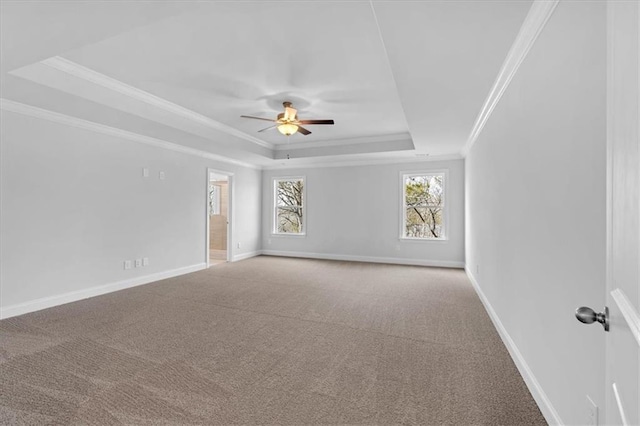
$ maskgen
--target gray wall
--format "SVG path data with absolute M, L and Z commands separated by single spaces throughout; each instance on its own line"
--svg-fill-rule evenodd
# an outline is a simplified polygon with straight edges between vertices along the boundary
M 1 280 L 1 307 L 5 308 L 145 276 L 205 263 L 206 236 L 207 167 L 234 172 L 234 256 L 240 256 L 260 249 L 260 222 L 261 172 L 146 145 L 94 132 L 10 112 L 2 111 L 1 142 L 2 153 Z M 124 271 L 123 260 L 149 257 L 149 266 Z M 150 178 L 142 178 L 142 167 L 150 168 Z M 166 180 L 157 179 L 160 170 L 166 173 Z
M 604 305 L 605 262 L 606 62 L 606 10 L 603 2 L 560 2 L 466 159 L 466 254 L 467 266 L 561 419 L 567 424 L 584 424 L 586 420 L 586 394 L 604 411 L 604 334 L 601 327 L 584 327 L 572 316 L 575 308 L 582 305 L 600 308 Z
M 441 161 L 424 161 L 415 163 L 277 170 L 264 170 L 263 175 L 263 220 L 262 224 L 263 246 L 264 253 L 328 258 L 425 264 L 462 267 L 464 263 L 464 160 Z M 446 198 L 449 211 L 448 224 L 449 241 L 414 241 L 400 240 L 400 172 L 437 170 L 448 169 L 449 177 L 446 187 Z M 272 235 L 273 207 L 273 194 L 272 177 L 306 176 L 306 196 L 307 232 L 305 237 Z

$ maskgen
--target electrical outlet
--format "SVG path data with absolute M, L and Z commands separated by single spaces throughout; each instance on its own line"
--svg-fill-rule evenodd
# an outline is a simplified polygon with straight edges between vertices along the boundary
M 148 257 L 144 257 L 142 260 L 142 266 L 149 266 L 149 259 Z
M 124 263 L 124 269 L 127 270 L 131 269 L 132 267 L 132 261 L 130 260 L 125 260 Z
M 149 168 L 143 168 L 143 171 L 142 176 L 145 178 L 149 177 Z
M 165 178 L 165 173 L 164 171 L 160 171 L 159 174 L 159 178 L 160 180 L 164 180 Z
M 241 247 L 241 245 L 239 241 L 237 244 L 237 248 L 240 249 Z
M 142 259 L 135 259 L 135 267 L 137 268 L 142 266 Z
M 586 421 L 586 425 L 591 426 L 598 426 L 598 408 L 591 398 L 587 395 L 586 399 L 587 399 Z

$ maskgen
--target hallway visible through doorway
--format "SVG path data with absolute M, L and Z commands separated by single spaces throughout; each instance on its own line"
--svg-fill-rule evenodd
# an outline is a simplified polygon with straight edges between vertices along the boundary
M 209 258 L 209 263 L 210 265 L 214 265 L 219 263 L 223 263 L 227 261 L 227 251 L 225 250 L 221 250 L 211 249 L 210 247 Z
M 209 233 L 208 237 L 209 243 L 209 254 L 208 261 L 210 266 L 213 265 L 226 262 L 228 259 L 228 233 L 229 213 L 229 178 L 225 175 L 209 172 L 209 179 L 208 201 L 209 205 Z

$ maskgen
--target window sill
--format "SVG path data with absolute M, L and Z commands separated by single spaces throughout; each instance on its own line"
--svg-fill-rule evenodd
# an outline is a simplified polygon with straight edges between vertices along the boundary
M 445 238 L 434 239 L 420 238 L 399 237 L 400 242 L 417 242 L 419 243 L 426 242 L 445 243 L 449 241 L 449 238 L 445 237 Z
M 306 237 L 306 233 L 273 233 L 273 231 L 270 235 L 273 237 L 291 237 L 302 238 Z

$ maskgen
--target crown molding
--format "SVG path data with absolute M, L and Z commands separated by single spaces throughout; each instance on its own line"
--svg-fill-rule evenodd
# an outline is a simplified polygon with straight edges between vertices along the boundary
M 74 62 L 59 56 L 55 56 L 44 60 L 41 63 L 57 70 L 100 86 L 145 103 L 212 129 L 231 135 L 269 149 L 274 149 L 274 145 L 224 124 L 191 110 L 110 77 Z
M 185 154 L 259 170 L 262 169 L 266 170 L 287 169 L 344 167 L 392 164 L 415 163 L 456 160 L 464 158 L 459 154 L 452 154 L 423 157 L 387 158 L 357 159 L 342 161 L 330 161 L 310 163 L 291 164 L 289 160 L 285 160 L 285 164 L 262 166 L 237 160 L 227 157 L 188 147 L 171 142 L 147 136 L 56 112 L 25 104 L 0 97 L 0 109 L 11 112 L 103 134 Z M 284 160 L 274 160 L 279 163 Z
M 461 151 L 461 156 L 466 157 L 466 156 L 484 128 L 493 111 L 503 95 L 517 71 L 553 13 L 560 0 L 535 0 L 532 5 L 508 54 L 504 61 L 497 78 L 477 118 L 465 145 Z
M 279 144 L 275 146 L 275 151 L 288 151 L 300 149 L 336 146 L 353 145 L 366 143 L 389 142 L 397 142 L 401 141 L 412 140 L 410 133 L 395 133 L 397 134 L 379 135 L 328 140 L 324 140 L 304 143 L 289 143 Z
M 139 134 L 71 116 L 6 99 L 0 97 L 0 109 L 24 115 L 86 130 L 107 135 L 121 138 L 140 143 L 194 156 L 223 162 L 254 169 L 261 169 L 261 167 L 256 165 L 200 150 L 183 146 L 175 143 Z
M 432 162 L 441 161 L 459 160 L 464 159 L 459 153 L 454 154 L 437 155 L 425 157 L 406 157 L 386 158 L 358 159 L 343 161 L 331 161 L 308 163 L 290 164 L 292 160 L 276 160 L 279 164 L 275 165 L 263 166 L 262 170 L 297 169 L 322 168 L 343 167 L 396 164 Z M 282 161 L 286 162 L 282 165 Z

